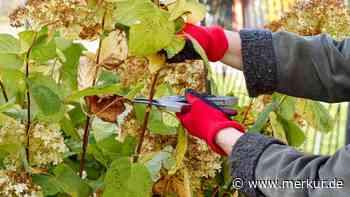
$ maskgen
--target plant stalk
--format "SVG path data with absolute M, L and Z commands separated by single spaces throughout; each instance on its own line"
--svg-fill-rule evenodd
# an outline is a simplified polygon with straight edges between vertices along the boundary
M 0 79 L 0 86 L 2 90 L 2 93 L 6 102 L 8 102 L 9 101 L 7 92 L 6 91 L 5 87 L 2 81 Z
M 31 105 L 30 88 L 28 82 L 26 82 L 26 88 L 27 106 L 27 115 L 26 132 L 26 136 L 27 140 L 26 149 L 25 147 L 26 153 L 27 161 L 30 162 L 30 155 L 29 151 L 30 143 L 30 137 L 31 119 Z M 30 56 L 35 43 L 37 38 L 37 32 L 34 36 L 33 41 L 30 47 L 27 52 L 26 57 L 25 74 L 26 80 L 28 80 L 30 72 L 29 70 L 30 62 Z
M 134 157 L 134 162 L 137 162 L 142 149 L 142 147 L 144 140 L 148 124 L 149 118 L 151 112 L 152 106 L 151 102 L 149 102 L 148 106 L 147 104 L 146 112 L 144 117 L 144 121 L 141 130 L 141 134 L 137 147 L 136 151 L 136 155 Z M 152 101 L 154 97 L 156 90 L 156 86 L 157 82 L 160 72 L 160 70 L 154 75 L 153 80 L 151 86 L 149 97 L 149 101 Z
M 245 122 L 248 116 L 248 115 L 252 108 L 254 101 L 254 99 L 251 99 L 249 102 L 249 103 L 248 107 L 244 113 L 242 120 L 239 122 L 244 125 Z
M 80 165 L 79 176 L 82 177 L 85 166 L 85 159 L 88 145 L 90 130 L 91 117 L 88 114 L 86 117 L 86 122 L 85 122 L 83 139 L 82 150 L 80 161 Z M 100 63 L 100 59 L 101 55 L 103 38 L 100 38 L 99 45 L 97 53 L 96 62 L 95 62 L 97 66 L 95 70 L 92 87 L 93 86 L 95 86 L 97 81 L 97 77 L 100 66 L 98 66 Z M 102 31 L 103 33 L 104 29 L 106 17 L 107 12 L 105 10 L 104 15 L 102 21 Z M 89 105 L 88 108 L 90 108 Z

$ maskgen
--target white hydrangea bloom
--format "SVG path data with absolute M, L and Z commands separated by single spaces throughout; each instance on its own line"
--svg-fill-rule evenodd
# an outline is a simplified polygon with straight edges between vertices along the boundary
M 60 132 L 60 128 L 58 124 L 52 124 L 46 125 L 36 124 L 32 129 L 32 136 L 30 140 L 30 157 L 31 155 L 30 161 L 31 165 L 40 166 L 44 166 L 50 164 L 56 165 L 62 162 L 65 153 L 69 151 L 67 147 L 64 142 L 64 139 Z
M 30 165 L 43 167 L 47 165 L 52 164 L 56 165 L 62 162 L 64 156 L 69 150 L 65 144 L 64 139 L 60 132 L 60 128 L 58 124 L 33 124 L 31 130 L 29 151 L 30 159 Z M 26 144 L 26 130 L 24 125 L 19 122 L 15 121 L 10 121 L 3 125 L 0 129 L 0 144 Z M 17 153 L 13 153 L 8 156 L 4 159 L 4 163 L 7 170 L 15 170 L 21 167 L 21 156 Z

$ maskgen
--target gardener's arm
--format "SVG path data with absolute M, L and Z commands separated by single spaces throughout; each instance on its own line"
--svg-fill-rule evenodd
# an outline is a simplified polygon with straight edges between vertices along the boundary
M 309 37 L 302 37 L 292 33 L 284 32 L 272 33 L 266 30 L 243 30 L 238 33 L 236 32 L 224 31 L 218 27 L 205 28 L 191 25 L 185 28 L 185 32 L 194 37 L 203 47 L 211 61 L 221 61 L 233 67 L 244 71 L 249 94 L 254 97 L 266 93 L 278 92 L 293 96 L 331 102 L 348 101 L 350 98 L 350 38 L 337 42 L 325 34 Z
M 242 180 L 243 185 L 240 191 L 251 197 L 279 197 L 283 196 L 288 197 L 326 197 L 330 196 L 339 197 L 345 197 L 349 196 L 350 188 L 350 174 L 348 168 L 350 161 L 350 147 L 346 147 L 340 150 L 334 155 L 330 157 L 324 156 L 315 156 L 303 154 L 288 146 L 282 144 L 278 141 L 258 134 L 247 134 L 243 135 L 232 128 L 228 128 L 220 131 L 216 137 L 216 143 L 232 156 L 230 158 L 230 163 L 232 167 L 232 176 L 238 180 Z M 281 188 L 271 188 L 268 182 L 264 182 L 267 186 L 254 187 L 249 185 L 249 181 L 255 181 L 257 180 L 276 180 L 280 181 L 272 184 L 280 184 Z M 320 181 L 326 181 L 323 188 L 319 186 Z
M 188 91 L 186 94 L 187 101 L 191 104 L 190 110 L 177 114 L 183 125 L 190 134 L 206 141 L 209 147 L 218 154 L 230 156 L 230 163 L 232 167 L 232 177 L 243 182 L 237 183 L 244 183 L 241 188 L 237 188 L 249 197 L 265 196 L 270 197 L 327 197 L 331 196 L 340 197 L 348 197 L 350 190 L 350 173 L 348 167 L 350 163 L 350 147 L 343 148 L 336 154 L 331 157 L 318 156 L 314 156 L 303 154 L 288 146 L 283 144 L 277 140 L 258 134 L 243 134 L 244 128 L 238 123 L 229 119 L 217 106 L 211 103 L 196 92 Z M 265 182 L 266 188 L 261 185 L 253 187 L 256 182 L 248 182 L 259 180 L 274 180 L 277 178 L 278 182 Z M 320 182 L 314 181 L 328 181 L 336 179 L 342 182 L 323 182 L 324 188 L 319 187 Z M 314 184 L 307 184 L 308 181 Z M 279 183 L 282 188 L 278 188 Z M 345 187 L 335 189 L 335 187 Z
M 284 32 L 273 33 L 263 30 L 242 30 L 240 33 L 242 63 L 247 83 L 248 90 L 251 96 L 277 91 L 292 96 L 301 97 L 330 102 L 348 101 L 350 98 L 350 38 L 339 42 L 335 41 L 325 34 L 309 37 L 302 37 L 292 33 Z

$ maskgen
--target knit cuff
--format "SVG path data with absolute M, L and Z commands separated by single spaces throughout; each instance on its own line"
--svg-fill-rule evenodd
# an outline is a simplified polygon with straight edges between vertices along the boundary
M 243 69 L 249 94 L 251 97 L 255 97 L 261 94 L 267 94 L 272 93 L 276 89 L 277 79 L 277 62 L 275 53 L 273 48 L 272 35 L 271 31 L 264 30 L 260 30 L 256 29 L 250 30 L 245 29 L 240 31 L 240 35 L 241 39 L 242 47 Z
M 261 191 L 257 188 L 249 187 L 248 181 L 255 181 L 255 170 L 258 163 L 259 158 L 268 147 L 273 144 L 284 144 L 276 139 L 271 138 L 258 134 L 247 133 L 241 137 L 236 143 L 233 148 L 232 153 L 229 160 L 231 167 L 231 173 L 232 177 L 241 179 L 243 184 L 241 188 L 239 188 L 240 191 L 248 196 L 253 197 L 262 197 L 264 196 Z

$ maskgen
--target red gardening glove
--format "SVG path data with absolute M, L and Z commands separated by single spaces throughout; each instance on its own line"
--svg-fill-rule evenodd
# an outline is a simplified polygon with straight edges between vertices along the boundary
M 206 56 L 207 54 L 209 60 L 213 62 L 221 60 L 224 56 L 227 51 L 229 46 L 227 37 L 226 36 L 223 29 L 221 27 L 217 26 L 208 27 L 198 26 L 190 24 L 186 24 L 183 30 L 183 32 L 187 34 L 193 38 L 199 43 L 206 53 Z
M 221 155 L 227 155 L 215 142 L 215 138 L 218 132 L 223 129 L 231 127 L 243 132 L 245 131 L 242 125 L 236 122 L 229 119 L 226 114 L 221 111 L 216 105 L 205 99 L 201 98 L 201 95 L 191 90 L 186 93 L 186 98 L 188 103 L 192 105 L 189 111 L 182 113 L 178 113 L 176 114 L 184 126 L 190 134 L 199 138 L 205 140 L 212 150 Z

